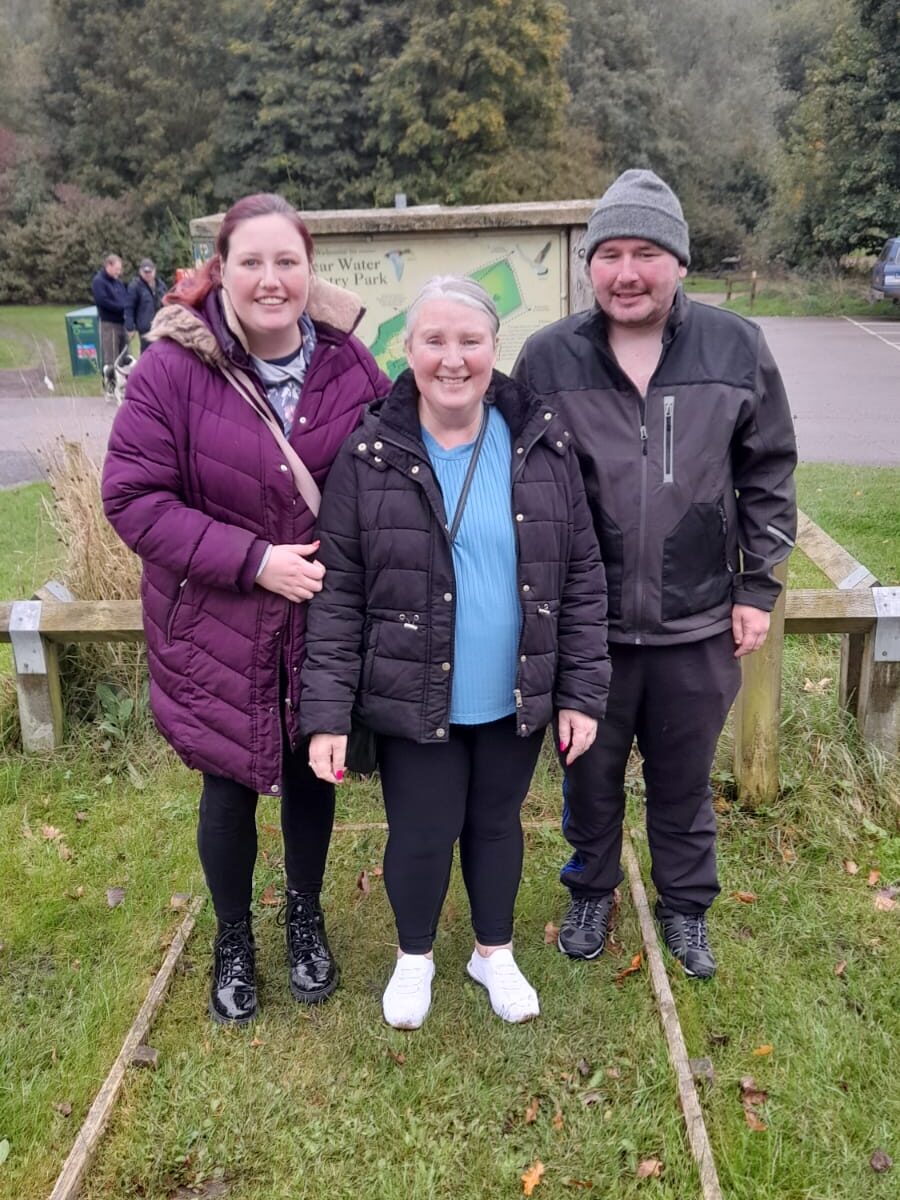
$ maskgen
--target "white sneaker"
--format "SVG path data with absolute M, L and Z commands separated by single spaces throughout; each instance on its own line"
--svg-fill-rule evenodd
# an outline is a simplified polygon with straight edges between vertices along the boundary
M 391 1026 L 399 1029 L 412 1030 L 421 1026 L 429 1010 L 431 1002 L 431 984 L 435 970 L 433 960 L 426 955 L 404 954 L 397 959 L 393 974 L 384 993 L 382 1003 L 384 1019 Z
M 534 989 L 524 977 L 516 964 L 511 949 L 497 949 L 490 956 L 483 956 L 475 949 L 467 965 L 467 971 L 471 978 L 484 987 L 488 992 L 493 1011 L 504 1020 L 511 1023 L 521 1023 L 537 1017 L 540 1012 L 538 998 Z

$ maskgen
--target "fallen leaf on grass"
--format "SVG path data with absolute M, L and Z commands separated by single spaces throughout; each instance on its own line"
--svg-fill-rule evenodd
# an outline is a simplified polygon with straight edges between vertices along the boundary
M 874 899 L 874 906 L 876 911 L 883 912 L 889 912 L 896 908 L 896 901 L 892 893 L 895 889 L 883 889 L 878 891 Z
M 536 1121 L 540 1106 L 540 1102 L 539 1097 L 534 1096 L 526 1108 L 524 1115 L 524 1120 L 525 1124 L 531 1124 Z
M 261 823 L 260 828 L 264 831 L 268 833 L 280 836 L 281 830 L 278 826 L 268 823 Z
M 83 886 L 80 885 L 68 893 L 69 898 L 75 900 L 81 899 L 84 895 L 85 890 Z
M 396 1051 L 388 1047 L 388 1056 L 399 1066 L 405 1065 L 406 1057 L 404 1053 Z
M 613 981 L 617 984 L 622 983 L 625 978 L 630 975 L 640 971 L 642 963 L 642 953 L 634 955 L 629 966 L 616 974 Z
M 765 1103 L 768 1098 L 768 1093 L 758 1087 L 752 1077 L 746 1076 L 740 1080 L 740 1094 L 746 1122 L 749 1128 L 756 1132 L 766 1131 L 767 1127 L 760 1117 L 756 1107 Z
M 639 1163 L 636 1173 L 637 1178 L 659 1178 L 662 1170 L 662 1162 L 654 1158 L 650 1158 Z
M 61 837 L 61 830 L 49 824 L 43 824 L 41 827 L 41 835 L 44 840 L 52 841 Z
M 755 1048 L 752 1052 L 752 1056 L 761 1057 L 769 1055 L 773 1052 L 774 1047 L 770 1044 L 765 1044 Z
M 875 887 L 881 879 L 881 872 L 875 868 L 869 872 L 867 879 L 867 886 L 871 887 Z
M 189 894 L 177 892 L 173 894 L 170 899 L 170 908 L 174 910 L 184 910 L 188 905 L 190 898 Z
M 749 904 L 756 902 L 758 900 L 758 896 L 752 892 L 744 891 L 736 891 L 732 893 L 733 897 L 742 903 Z
M 539 1161 L 535 1161 L 531 1167 L 526 1170 L 521 1177 L 523 1188 L 523 1194 L 526 1196 L 531 1196 L 545 1172 L 545 1166 Z
M 617 1080 L 621 1078 L 621 1072 L 619 1068 L 615 1067 L 607 1067 L 606 1070 L 606 1075 L 611 1079 Z
M 75 814 L 75 818 L 76 822 L 80 823 L 84 823 L 88 820 L 88 816 L 87 812 L 83 811 L 77 811 Z
M 73 851 L 63 842 L 59 842 L 57 848 L 59 857 L 61 861 L 71 861 L 74 857 Z
M 120 887 L 107 888 L 106 894 L 107 902 L 109 908 L 116 908 L 124 901 L 126 893 L 124 888 Z
M 797 861 L 797 854 L 791 847 L 784 847 L 781 851 L 782 860 L 786 864 L 791 864 Z
M 264 906 L 269 906 L 271 907 L 280 906 L 281 900 L 277 894 L 274 884 L 269 884 L 264 889 L 260 897 L 259 903 Z
M 582 1103 L 585 1107 L 589 1107 L 599 1103 L 605 1098 L 601 1091 L 589 1091 L 582 1094 L 580 1098 Z
M 884 1173 L 891 1169 L 893 1162 L 891 1158 L 885 1151 L 878 1149 L 872 1155 L 870 1159 L 870 1165 L 873 1171 L 880 1173 Z
M 841 978 L 845 972 L 847 964 L 846 960 L 841 960 L 834 966 L 834 975 Z
M 552 1125 L 557 1131 L 561 1131 L 564 1127 L 564 1119 L 561 1111 L 557 1110 L 552 1119 Z
M 724 797 L 720 795 L 716 795 L 713 800 L 713 808 L 716 813 L 723 815 L 730 813 L 732 806 L 730 802 Z
M 806 679 L 803 686 L 804 691 L 810 693 L 820 694 L 824 693 L 832 681 L 830 677 L 825 677 L 816 682 Z
M 62 1116 L 68 1118 L 72 1112 L 72 1104 L 68 1100 L 55 1103 L 52 1108 Z
M 264 1043 L 258 1036 L 254 1036 L 250 1043 L 251 1048 L 256 1048 L 260 1047 L 264 1045 Z
M 745 1105 L 744 1108 L 745 1121 L 750 1129 L 755 1132 L 763 1132 L 767 1130 L 767 1126 L 760 1118 L 754 1109 L 750 1106 Z
M 586 1059 L 582 1058 L 577 1064 L 576 1069 L 581 1076 L 587 1078 L 591 1073 L 591 1068 Z
M 544 931 L 544 943 L 548 945 L 553 945 L 557 944 L 559 932 L 559 927 L 549 921 L 545 924 Z
M 854 860 L 844 859 L 842 862 L 843 868 L 846 873 L 852 876 L 856 875 L 859 871 L 859 866 Z
M 370 868 L 370 876 L 373 878 L 381 878 L 383 875 L 383 868 L 380 866 L 377 866 Z
M 370 886 L 369 875 L 367 871 L 364 869 L 359 872 L 356 885 L 358 890 L 365 896 L 369 895 L 371 889 Z

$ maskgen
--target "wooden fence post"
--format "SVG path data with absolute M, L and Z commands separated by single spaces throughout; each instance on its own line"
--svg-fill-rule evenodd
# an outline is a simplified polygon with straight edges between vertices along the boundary
M 63 711 L 58 663 L 58 647 L 39 633 L 42 601 L 22 601 L 14 604 L 9 624 L 16 674 L 16 687 L 23 745 L 26 751 L 51 751 L 61 744 L 63 727 Z
M 782 584 L 782 591 L 771 614 L 769 633 L 763 647 L 742 659 L 742 685 L 735 705 L 734 724 L 734 773 L 739 798 L 749 806 L 770 801 L 777 796 L 779 784 L 779 740 L 781 688 L 788 559 L 775 566 L 774 574 Z
M 875 587 L 871 589 L 875 603 L 876 626 L 866 634 L 863 649 L 857 704 L 857 718 L 862 737 L 888 755 L 900 753 L 900 588 Z

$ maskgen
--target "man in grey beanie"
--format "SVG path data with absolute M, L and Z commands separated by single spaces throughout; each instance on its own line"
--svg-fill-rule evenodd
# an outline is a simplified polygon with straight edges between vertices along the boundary
M 689 301 L 680 286 L 690 261 L 689 230 L 672 188 L 650 170 L 631 169 L 618 176 L 599 201 L 588 222 L 583 250 L 596 302 L 592 310 L 567 317 L 528 338 L 512 374 L 562 413 L 576 444 L 607 573 L 612 681 L 606 713 L 592 747 L 565 771 L 563 830 L 574 851 L 559 876 L 572 897 L 559 934 L 559 949 L 575 958 L 594 959 L 605 948 L 614 889 L 623 879 L 620 863 L 626 766 L 635 738 L 643 760 L 656 913 L 666 944 L 690 976 L 713 976 L 717 965 L 708 941 L 706 913 L 717 893 L 715 822 L 709 776 L 718 738 L 740 684 L 740 658 L 762 646 L 780 586 L 772 569 L 790 553 L 797 528 L 793 479 L 796 451 L 790 412 L 779 373 L 759 327 L 727 311 Z

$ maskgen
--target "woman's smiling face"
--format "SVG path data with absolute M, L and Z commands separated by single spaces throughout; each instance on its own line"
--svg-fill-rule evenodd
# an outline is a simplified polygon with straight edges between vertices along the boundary
M 310 279 L 310 264 L 303 240 L 292 222 L 281 214 L 273 213 L 247 219 L 236 226 L 230 237 L 227 257 L 222 266 L 222 284 L 245 333 L 252 353 L 262 358 L 284 357 L 300 347 L 301 336 L 298 322 L 307 305 Z
M 449 298 L 426 300 L 419 309 L 406 348 L 407 359 L 413 371 L 423 405 L 437 415 L 462 416 L 477 411 L 490 383 L 497 352 L 496 340 L 488 315 L 469 305 Z

